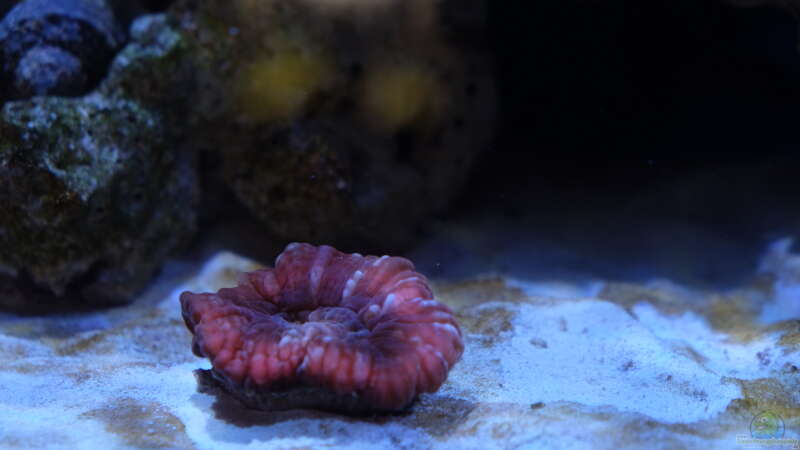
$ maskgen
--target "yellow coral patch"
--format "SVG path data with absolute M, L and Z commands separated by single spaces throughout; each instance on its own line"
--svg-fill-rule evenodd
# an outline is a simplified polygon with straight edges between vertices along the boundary
M 362 108 L 365 116 L 372 125 L 382 130 L 393 131 L 413 123 L 423 118 L 427 114 L 435 111 L 437 95 L 440 91 L 438 84 L 432 73 L 417 65 L 411 64 L 392 64 L 378 67 L 367 74 L 363 85 L 362 98 Z
M 301 114 L 314 94 L 318 92 L 330 78 L 332 71 L 325 58 L 319 55 L 294 50 L 276 53 L 256 60 L 242 69 L 237 85 L 237 103 L 242 113 L 249 119 L 259 122 L 266 122 L 294 118 Z

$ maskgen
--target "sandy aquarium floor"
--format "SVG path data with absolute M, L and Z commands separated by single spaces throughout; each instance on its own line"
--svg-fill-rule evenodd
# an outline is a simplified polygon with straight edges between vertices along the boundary
M 200 391 L 192 371 L 211 366 L 190 353 L 190 336 L 181 319 L 178 296 L 183 290 L 210 291 L 235 284 L 238 273 L 273 263 L 266 259 L 252 260 L 223 247 L 205 252 L 202 261 L 173 260 L 150 289 L 128 307 L 86 314 L 43 317 L 0 316 L 0 448 L 155 448 L 220 449 L 271 448 L 420 449 L 739 448 L 776 442 L 752 441 L 759 437 L 784 439 L 788 449 L 800 433 L 800 254 L 793 253 L 790 240 L 776 240 L 761 251 L 760 261 L 740 283 L 702 287 L 680 274 L 700 270 L 689 266 L 659 276 L 659 264 L 626 279 L 620 255 L 633 267 L 647 267 L 621 249 L 614 254 L 613 239 L 590 252 L 576 250 L 552 237 L 524 239 L 527 227 L 510 228 L 494 219 L 468 224 L 447 224 L 408 256 L 431 278 L 437 298 L 454 308 L 465 335 L 466 351 L 439 392 L 423 396 L 406 414 L 360 418 L 308 410 L 273 412 L 249 410 L 228 397 Z M 656 255 L 673 255 L 677 251 L 666 239 Z M 707 244 L 718 254 L 737 250 L 718 242 Z

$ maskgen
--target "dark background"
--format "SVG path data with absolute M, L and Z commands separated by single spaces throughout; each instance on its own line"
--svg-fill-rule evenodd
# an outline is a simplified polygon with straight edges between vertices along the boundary
M 495 149 L 486 155 L 478 170 L 497 179 L 516 181 L 550 175 L 557 180 L 565 176 L 576 182 L 616 185 L 621 182 L 657 181 L 699 168 L 718 168 L 735 165 L 749 166 L 784 157 L 796 162 L 800 113 L 800 59 L 797 22 L 786 12 L 770 8 L 737 9 L 715 1 L 638 1 L 492 2 L 490 11 L 492 47 L 497 58 L 502 117 Z
M 753 271 L 768 241 L 799 231 L 798 126 L 800 119 L 800 59 L 797 21 L 787 12 L 771 8 L 736 8 L 715 0 L 643 1 L 513 1 L 489 2 L 489 34 L 497 65 L 501 115 L 495 144 L 480 159 L 453 215 L 488 214 L 509 227 L 529 231 L 532 240 L 552 238 L 591 261 L 619 258 L 617 269 L 596 274 L 623 278 L 632 271 L 644 276 L 656 274 L 702 283 L 738 283 Z

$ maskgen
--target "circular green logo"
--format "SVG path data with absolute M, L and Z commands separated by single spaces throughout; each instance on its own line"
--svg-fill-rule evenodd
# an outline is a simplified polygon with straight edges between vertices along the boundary
M 783 437 L 785 429 L 784 423 L 780 416 L 770 411 L 765 411 L 755 416 L 750 425 L 751 436 L 754 438 L 764 439 L 779 438 Z

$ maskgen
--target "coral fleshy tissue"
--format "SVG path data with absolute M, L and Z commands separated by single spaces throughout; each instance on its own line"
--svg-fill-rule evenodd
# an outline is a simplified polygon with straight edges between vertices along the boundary
M 243 274 L 237 287 L 220 289 L 216 294 L 184 292 L 180 298 L 185 323 L 193 335 L 193 352 L 212 361 L 211 375 L 229 392 L 250 406 L 271 409 L 313 407 L 351 412 L 397 411 L 408 407 L 420 393 L 437 391 L 463 352 L 462 334 L 449 308 L 434 299 L 425 277 L 414 270 L 413 264 L 405 258 L 342 253 L 331 247 L 292 243 L 277 257 L 275 267 Z

